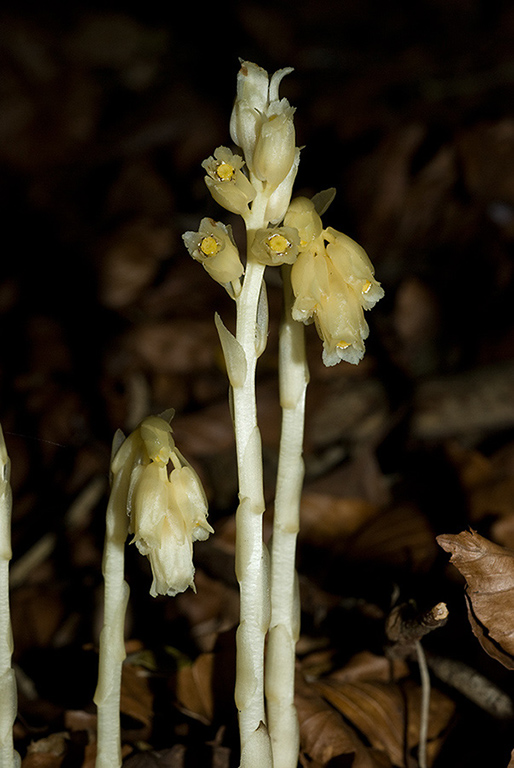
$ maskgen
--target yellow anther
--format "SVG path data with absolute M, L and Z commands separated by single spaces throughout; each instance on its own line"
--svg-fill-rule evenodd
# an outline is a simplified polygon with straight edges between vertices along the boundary
M 217 175 L 221 181 L 230 181 L 233 176 L 235 171 L 234 167 L 230 164 L 226 162 L 221 162 L 218 166 L 216 170 Z
M 291 244 L 286 237 L 280 234 L 274 234 L 268 238 L 268 246 L 274 253 L 279 254 L 285 253 Z
M 202 239 L 200 245 L 200 249 L 205 256 L 212 256 L 218 253 L 221 247 L 219 242 L 212 236 L 207 236 Z
M 336 345 L 337 347 L 341 349 L 345 349 L 351 346 L 351 344 L 347 342 L 343 341 L 339 341 Z
M 362 287 L 362 293 L 364 294 L 368 292 L 370 290 L 371 286 L 371 282 L 368 280 L 366 280 Z

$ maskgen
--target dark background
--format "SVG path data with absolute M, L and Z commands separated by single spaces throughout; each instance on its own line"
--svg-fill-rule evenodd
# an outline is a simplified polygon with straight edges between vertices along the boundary
M 273 70 L 294 66 L 280 90 L 296 108 L 297 144 L 303 147 L 296 190 L 309 195 L 333 185 L 338 192 L 324 222 L 356 238 L 368 251 L 387 294 L 371 314 L 367 357 L 357 368 L 344 364 L 326 371 L 321 364 L 321 345 L 312 327 L 307 332 L 311 376 L 306 437 L 307 492 L 369 504 L 397 515 L 386 533 L 371 532 L 347 559 L 348 526 L 336 516 L 332 547 L 317 528 L 322 512 L 315 509 L 298 555 L 306 579 L 342 598 L 368 600 L 387 611 L 393 593 L 427 605 L 454 597 L 454 614 L 438 643 L 452 657 L 465 658 L 508 690 L 513 686 L 507 673 L 483 654 L 466 621 L 461 585 L 434 544 L 434 535 L 472 526 L 504 545 L 513 545 L 514 409 L 514 8 L 510 2 L 445 1 L 393 2 L 298 2 L 182 4 L 131 3 L 3 4 L 0 14 L 0 204 L 3 243 L 0 273 L 0 416 L 13 466 L 13 616 L 16 661 L 37 687 L 36 699 L 21 702 L 20 747 L 61 727 L 63 711 L 90 708 L 101 607 L 101 551 L 111 437 L 118 427 L 128 432 L 145 416 L 174 406 L 176 442 L 204 478 L 221 544 L 198 547 L 200 568 L 233 591 L 230 527 L 237 493 L 225 378 L 212 318 L 220 310 L 228 326 L 233 322 L 231 302 L 186 253 L 180 235 L 209 214 L 241 228 L 208 198 L 200 164 L 217 146 L 230 144 L 228 126 L 240 57 Z M 147 599 L 148 569 L 129 549 L 127 569 L 134 600 L 126 635 L 153 650 L 170 643 L 194 657 L 203 646 L 190 635 L 197 619 L 187 599 L 181 602 Z M 504 724 L 492 722 L 456 694 L 463 715 L 437 765 L 506 765 L 513 743 Z M 258 370 L 267 488 L 271 499 L 278 435 L 275 379 L 280 287 L 274 275 L 269 276 L 271 322 L 268 348 Z M 357 631 L 346 649 L 339 625 L 355 618 L 327 613 L 325 624 L 317 625 L 312 605 L 305 603 L 306 625 L 311 635 L 324 637 L 345 658 L 368 643 Z M 170 748 L 182 730 L 170 736 L 148 737 L 150 745 Z M 471 727 L 478 736 L 472 746 L 462 734 Z

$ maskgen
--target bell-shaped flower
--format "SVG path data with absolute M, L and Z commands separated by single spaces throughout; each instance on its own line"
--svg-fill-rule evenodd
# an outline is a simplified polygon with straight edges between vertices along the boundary
M 371 308 L 383 295 L 383 290 L 374 277 L 373 267 L 365 251 L 350 238 L 331 228 L 323 230 L 322 223 L 313 203 L 305 198 L 298 198 L 292 202 L 284 218 L 285 226 L 297 228 L 300 240 L 300 253 L 291 270 L 291 281 L 295 299 L 292 310 L 293 319 L 306 323 L 314 322 L 323 343 L 323 360 L 326 366 L 334 365 L 341 360 L 356 364 L 362 359 L 365 350 L 364 341 L 370 332 L 362 310 Z
M 205 182 L 214 200 L 223 207 L 233 213 L 244 215 L 248 210 L 248 204 L 255 198 L 255 190 L 246 175 L 241 170 L 244 164 L 243 158 L 233 153 L 227 147 L 218 147 L 212 156 L 202 162 L 202 166 L 206 172 Z
M 213 279 L 224 285 L 229 284 L 239 279 L 244 271 L 237 246 L 234 241 L 231 228 L 228 226 L 209 218 L 205 218 L 200 223 L 199 232 L 189 231 L 183 234 L 183 240 L 191 256 L 201 263 Z
M 290 227 L 276 227 L 257 230 L 251 248 L 252 254 L 260 263 L 271 266 L 275 266 L 285 264 L 293 264 L 297 257 L 299 250 L 300 239 L 296 230 Z
M 173 596 L 190 586 L 194 588 L 193 541 L 207 538 L 212 529 L 207 522 L 207 501 L 198 475 L 179 452 L 173 439 L 171 426 L 164 418 L 152 416 L 144 419 L 138 427 L 122 444 L 113 458 L 111 469 L 115 477 L 126 476 L 126 482 L 116 484 L 130 518 L 129 532 L 133 534 L 133 540 L 141 554 L 148 556 L 153 576 L 150 595 L 165 594 Z
M 293 69 L 285 68 L 278 71 L 270 79 L 267 72 L 253 63 L 245 61 L 241 65 L 237 83 L 237 93 L 230 124 L 230 132 L 233 140 L 243 151 L 248 168 L 260 181 L 268 184 L 268 192 L 272 192 L 288 175 L 296 158 L 295 132 L 293 120 L 294 110 L 285 98 L 279 99 L 279 86 L 282 78 Z
M 323 351 L 322 358 L 325 366 L 333 366 L 342 360 L 357 365 L 363 357 L 365 352 L 364 340 L 368 337 L 369 330 L 359 298 L 351 286 L 344 283 L 338 283 L 327 297 L 322 298 L 315 313 L 315 322 L 318 333 L 323 342 Z
M 326 251 L 332 262 L 340 274 L 342 279 L 352 286 L 359 295 L 364 309 L 370 309 L 385 295 L 381 285 L 374 279 L 374 267 L 364 249 L 348 236 L 330 227 L 323 232 L 327 241 Z

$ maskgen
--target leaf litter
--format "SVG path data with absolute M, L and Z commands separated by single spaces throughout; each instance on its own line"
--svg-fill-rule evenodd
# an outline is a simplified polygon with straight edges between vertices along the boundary
M 225 371 L 215 342 L 214 311 L 230 318 L 232 307 L 181 249 L 180 234 L 205 215 L 205 197 L 198 168 L 214 147 L 226 142 L 231 73 L 246 46 L 262 61 L 279 59 L 295 66 L 291 99 L 298 107 L 306 195 L 335 184 L 334 215 L 371 253 L 387 297 L 373 319 L 366 358 L 359 367 L 322 368 L 317 334 L 306 328 L 311 377 L 305 447 L 306 481 L 298 555 L 302 608 L 297 690 L 302 766 L 372 768 L 416 765 L 420 725 L 420 675 L 412 644 L 392 642 L 386 631 L 389 617 L 405 604 L 419 617 L 443 601 L 448 607 L 447 624 L 421 638 L 431 675 L 427 761 L 436 768 L 512 764 L 512 576 L 514 540 L 513 271 L 514 201 L 512 99 L 512 13 L 501 3 L 485 11 L 477 1 L 445 9 L 421 1 L 415 13 L 390 7 L 378 27 L 366 5 L 299 1 L 294 10 L 240 3 L 219 55 L 177 31 L 165 16 L 82 6 L 65 14 L 3 12 L 1 161 L 6 253 L 0 283 L 0 320 L 3 332 L 1 419 L 13 465 L 14 500 L 12 612 L 19 704 L 14 737 L 26 768 L 93 768 L 95 756 L 94 692 L 102 600 L 101 562 L 110 442 L 117 427 L 129 430 L 146 414 L 175 406 L 177 438 L 206 483 L 216 535 L 197 550 L 197 593 L 151 602 L 147 566 L 128 551 L 127 576 L 131 589 L 122 695 L 123 751 L 126 766 L 236 768 L 238 741 L 232 693 L 238 597 L 234 582 L 233 537 L 237 486 Z M 277 427 L 275 319 L 258 374 L 267 499 L 273 498 Z M 279 307 L 280 286 L 269 284 L 270 307 Z M 328 158 L 337 178 L 324 179 Z M 272 505 L 264 523 L 269 536 Z

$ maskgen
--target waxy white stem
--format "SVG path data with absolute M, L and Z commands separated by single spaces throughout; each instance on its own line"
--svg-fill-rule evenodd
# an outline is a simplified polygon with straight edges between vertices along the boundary
M 0 426 L 0 768 L 17 768 L 20 764 L 20 757 L 14 749 L 13 740 L 13 725 L 16 717 L 17 705 L 17 695 L 15 678 L 11 663 L 13 648 L 13 643 L 10 616 L 9 593 L 9 563 L 12 557 L 11 538 L 12 493 L 10 483 L 10 461 L 8 457 L 2 430 Z
M 129 596 L 129 588 L 124 579 L 124 551 L 128 530 L 129 519 L 124 505 L 120 505 L 118 487 L 121 481 L 121 474 L 114 479 L 107 509 L 105 543 L 103 561 L 104 589 L 104 624 L 100 637 L 98 684 L 94 698 L 98 713 L 97 736 L 97 755 L 95 768 L 120 768 L 122 763 L 121 751 L 120 702 L 122 665 L 126 656 L 124 640 L 125 613 Z
M 308 376 L 304 339 L 304 326 L 292 319 L 291 310 L 294 299 L 290 279 L 290 267 L 283 266 L 282 270 L 284 285 L 284 311 L 279 340 L 279 376 L 282 422 L 271 553 L 271 618 L 266 663 L 266 694 L 269 730 L 271 738 L 274 764 L 276 768 L 297 768 L 299 748 L 299 724 L 294 701 L 295 649 L 300 627 L 300 607 L 295 564 L 300 505 L 304 471 L 302 455 L 303 447 L 305 400 Z
M 244 377 L 232 377 L 233 411 L 237 456 L 240 503 L 236 515 L 236 573 L 240 586 L 240 623 L 237 633 L 236 683 L 235 698 L 239 714 L 241 749 L 241 768 L 272 768 L 271 746 L 266 726 L 266 715 L 264 699 L 264 644 L 269 622 L 269 566 L 267 549 L 263 542 L 262 517 L 265 508 L 263 488 L 261 439 L 257 424 L 255 389 L 255 373 L 257 360 L 263 346 L 257 340 L 263 336 L 258 331 L 259 300 L 265 267 L 254 259 L 251 252 L 254 231 L 267 223 L 263 218 L 267 200 L 257 197 L 252 206 L 252 211 L 245 221 L 249 246 L 244 280 L 240 294 L 237 298 L 236 339 L 244 352 L 245 362 Z M 262 324 L 267 318 L 260 317 Z

